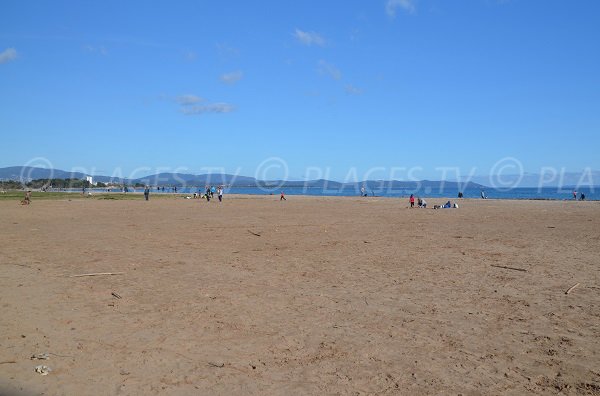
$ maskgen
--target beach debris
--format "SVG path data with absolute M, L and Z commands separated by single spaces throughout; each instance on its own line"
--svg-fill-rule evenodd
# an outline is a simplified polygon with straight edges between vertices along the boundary
M 8 360 L 10 361 L 1 361 L 0 364 L 13 364 L 17 363 L 17 362 L 13 360 Z
M 518 271 L 527 272 L 527 270 L 526 269 L 513 267 L 508 266 L 492 265 L 494 264 L 490 265 L 493 267 L 507 269 Z
M 123 298 L 118 294 L 116 292 L 112 292 L 111 295 L 118 299 L 119 299 Z
M 576 283 L 576 284 L 572 286 L 566 291 L 565 292 L 566 296 L 567 295 L 574 289 L 580 285 L 580 283 Z
M 124 274 L 124 272 L 99 272 L 97 273 L 91 273 L 72 275 L 70 276 L 71 278 L 76 277 L 96 276 L 107 275 L 117 275 Z
M 120 370 L 120 375 L 124 375 L 122 376 L 128 375 L 131 373 L 125 370 Z
M 43 365 L 39 365 L 34 368 L 35 372 L 40 374 L 44 376 L 49 374 L 52 370 L 49 366 Z
M 218 368 L 222 368 L 224 367 L 224 363 L 207 362 L 209 366 Z
M 30 357 L 31 360 L 45 360 L 49 359 L 49 353 L 37 353 L 39 354 L 35 354 Z
M 261 235 L 261 234 L 256 233 L 250 230 L 247 230 L 249 233 L 258 237 L 262 236 Z

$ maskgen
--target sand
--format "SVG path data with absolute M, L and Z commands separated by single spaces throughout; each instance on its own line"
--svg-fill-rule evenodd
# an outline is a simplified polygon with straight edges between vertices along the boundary
M 35 201 L 29 206 L 0 200 L 0 395 L 53 395 L 340 394 L 566 394 L 600 394 L 600 202 L 461 200 L 459 210 L 408 209 L 406 199 L 308 197 L 289 196 L 282 203 L 277 196 L 226 196 L 223 203 L 184 199 L 116 200 L 83 199 Z M 47 364 L 53 371 L 45 377 L 33 371 L 36 365 Z M 94 272 L 123 272 L 117 275 L 70 277 Z M 33 354 L 49 352 L 49 360 L 30 360 Z M 429 199 L 430 207 L 444 200 Z M 579 283 L 568 295 L 564 291 Z

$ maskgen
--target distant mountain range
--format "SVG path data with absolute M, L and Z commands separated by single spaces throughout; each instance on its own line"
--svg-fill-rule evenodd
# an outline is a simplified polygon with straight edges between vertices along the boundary
M 193 186 L 216 185 L 227 185 L 239 187 L 297 187 L 338 189 L 347 188 L 358 188 L 365 186 L 368 191 L 378 189 L 406 189 L 425 188 L 438 189 L 441 185 L 445 188 L 476 189 L 485 188 L 480 184 L 471 182 L 463 183 L 448 181 L 432 181 L 426 180 L 418 181 L 374 180 L 346 183 L 322 179 L 305 181 L 273 180 L 258 180 L 252 177 L 227 174 L 203 174 L 199 175 L 179 173 L 161 173 L 132 179 L 97 175 L 93 175 L 93 180 L 97 182 L 123 184 L 131 184 L 140 183 L 153 186 Z M 80 172 L 72 172 L 56 169 L 14 166 L 10 167 L 0 168 L 0 180 L 8 181 L 9 180 L 27 182 L 36 179 L 84 179 L 90 175 Z
M 92 175 L 95 182 L 126 184 L 140 183 L 155 186 L 185 186 L 226 185 L 241 187 L 288 187 L 329 188 L 333 189 L 350 188 L 365 186 L 367 190 L 388 189 L 407 189 L 424 188 L 439 189 L 441 185 L 445 188 L 462 190 L 491 188 L 540 187 L 600 186 L 600 171 L 587 171 L 578 173 L 574 172 L 558 174 L 547 173 L 543 175 L 528 173 L 522 175 L 480 176 L 473 176 L 469 180 L 437 181 L 422 180 L 418 181 L 374 180 L 346 183 L 322 179 L 306 181 L 258 180 L 252 177 L 227 174 L 202 174 L 198 175 L 181 173 L 161 173 L 132 179 L 98 175 Z M 33 167 L 13 166 L 0 169 L 0 180 L 28 181 L 36 179 L 56 178 L 61 179 L 84 179 L 90 175 L 80 172 L 71 172 L 62 170 Z

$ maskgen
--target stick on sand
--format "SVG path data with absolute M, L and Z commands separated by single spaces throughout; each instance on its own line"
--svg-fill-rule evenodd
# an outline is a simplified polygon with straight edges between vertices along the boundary
M 580 285 L 580 283 L 576 283 L 576 284 L 570 287 L 570 288 L 564 293 L 568 295 L 571 291 Z
M 111 275 L 117 275 L 124 274 L 124 272 L 103 272 L 99 273 L 92 273 L 73 275 L 69 277 L 79 277 L 92 276 Z
M 261 235 L 257 233 L 250 231 L 252 230 L 246 230 L 253 235 L 260 237 Z
M 492 265 L 490 266 L 500 268 L 514 270 L 518 271 L 527 272 L 527 270 L 525 269 L 512 267 L 506 266 Z

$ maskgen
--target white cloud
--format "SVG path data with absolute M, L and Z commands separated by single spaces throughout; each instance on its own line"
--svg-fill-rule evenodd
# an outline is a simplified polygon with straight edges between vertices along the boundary
M 200 105 L 186 106 L 181 109 L 182 113 L 186 115 L 200 115 L 208 113 L 227 113 L 231 112 L 235 110 L 234 106 L 226 103 L 212 103 L 214 104 Z
M 234 84 L 243 78 L 243 73 L 240 71 L 234 71 L 236 72 L 227 73 L 223 74 L 220 78 L 223 83 L 230 84 Z
M 9 62 L 15 60 L 17 57 L 17 51 L 13 48 L 9 48 L 0 53 L 0 64 Z
M 347 94 L 354 95 L 361 95 L 363 92 L 363 90 L 356 87 L 352 85 L 349 84 L 345 86 L 345 90 Z
M 313 45 L 317 45 L 322 47 L 326 45 L 326 40 L 316 32 L 307 32 L 297 29 L 296 28 L 294 35 L 295 38 L 303 44 L 309 46 Z
M 414 13 L 416 8 L 415 7 L 414 0 L 387 0 L 386 5 L 386 12 L 390 17 L 395 18 L 397 9 L 400 8 L 409 13 Z
M 336 80 L 340 80 L 341 78 L 341 73 L 339 69 L 338 69 L 333 65 L 323 60 L 320 60 L 318 65 L 318 69 L 319 73 L 326 75 Z
M 184 94 L 186 95 L 181 95 L 176 98 L 176 101 L 183 106 L 191 105 L 196 104 L 204 100 L 202 98 L 192 94 Z

